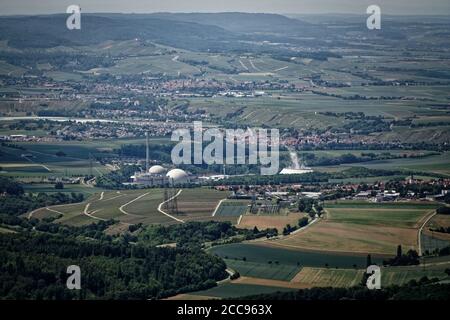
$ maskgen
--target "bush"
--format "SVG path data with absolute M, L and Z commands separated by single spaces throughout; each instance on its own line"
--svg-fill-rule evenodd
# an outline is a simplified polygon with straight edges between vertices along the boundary
M 306 217 L 304 217 L 300 219 L 298 223 L 298 225 L 300 228 L 304 227 L 308 225 L 308 218 Z
M 450 214 L 450 207 L 444 206 L 441 207 L 436 210 L 437 214 L 448 215 Z
M 64 184 L 61 182 L 57 182 L 55 185 L 55 189 L 64 189 Z

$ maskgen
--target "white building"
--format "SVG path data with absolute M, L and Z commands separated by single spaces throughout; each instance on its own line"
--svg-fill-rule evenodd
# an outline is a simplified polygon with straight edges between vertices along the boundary
M 312 168 L 302 166 L 298 169 L 292 168 L 285 168 L 281 170 L 280 174 L 283 175 L 290 175 L 303 174 L 310 173 L 314 172 Z
M 184 184 L 188 183 L 190 182 L 190 178 L 189 176 L 184 170 L 180 169 L 173 169 L 169 171 L 166 176 L 168 180 L 171 185 Z
M 168 172 L 166 168 L 158 165 L 154 165 L 146 172 L 136 172 L 131 178 L 135 184 L 140 184 L 146 186 L 156 186 L 174 185 L 190 183 L 191 179 L 188 173 L 183 170 L 179 169 L 173 169 Z

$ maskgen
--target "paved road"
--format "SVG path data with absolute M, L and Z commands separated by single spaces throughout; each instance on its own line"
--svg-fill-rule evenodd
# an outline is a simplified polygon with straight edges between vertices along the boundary
M 418 252 L 419 256 L 422 256 L 422 251 L 421 236 L 423 229 L 426 225 L 437 213 L 435 210 L 424 222 L 420 228 L 418 232 Z
M 144 197 L 149 194 L 150 194 L 150 192 L 146 192 L 148 193 L 143 194 L 128 202 L 120 207 L 119 208 L 119 209 L 123 214 L 131 216 L 139 216 L 137 215 L 131 214 L 124 210 L 125 207 L 138 200 Z
M 169 214 L 162 210 L 162 206 L 166 203 L 172 200 L 180 195 L 182 191 L 182 189 L 180 189 L 177 194 L 163 202 L 159 204 L 158 209 L 159 212 L 174 220 L 178 222 L 185 223 L 185 221 L 181 219 L 179 219 Z

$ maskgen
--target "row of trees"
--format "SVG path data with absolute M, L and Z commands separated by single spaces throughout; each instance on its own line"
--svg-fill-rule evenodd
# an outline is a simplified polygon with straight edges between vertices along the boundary
M 207 221 L 209 222 L 190 222 L 183 224 L 178 224 L 166 226 L 162 225 L 151 225 L 147 226 L 141 230 L 135 240 L 144 245 L 154 246 L 163 244 L 176 243 L 177 247 L 200 248 L 206 242 L 219 243 L 233 241 L 237 241 L 247 240 L 274 235 L 276 229 L 257 230 L 256 226 L 253 230 L 245 229 L 239 229 L 235 227 L 229 222 Z
M 309 222 L 309 219 L 306 217 L 301 217 L 303 218 L 299 219 L 298 224 L 293 226 L 292 226 L 289 224 L 286 225 L 283 229 L 282 234 L 284 235 L 288 235 L 293 232 L 300 228 L 307 226 Z
M 321 172 L 315 172 L 296 175 L 278 175 L 262 176 L 256 175 L 252 176 L 232 177 L 228 179 L 211 183 L 217 185 L 276 185 L 294 183 L 323 183 L 333 179 L 347 179 L 352 178 L 375 177 L 383 176 L 406 175 L 416 174 L 416 172 L 399 170 L 370 169 L 362 167 L 353 167 L 340 172 L 327 173 Z
M 4 177 L 0 177 L 0 194 L 4 194 L 5 196 L 1 198 L 0 205 L 0 214 L 14 215 L 17 216 L 35 209 L 52 205 L 81 202 L 84 200 L 84 195 L 80 193 L 60 193 L 60 192 L 52 194 L 43 193 L 33 194 L 25 194 L 21 185 L 12 179 Z
M 70 203 L 80 202 L 84 200 L 84 195 L 80 193 L 56 193 L 52 194 L 42 193 L 36 194 L 26 194 L 19 196 L 7 196 L 2 198 L 0 202 L 0 212 L 4 214 L 11 215 L 20 215 L 27 212 L 40 208 L 48 206 Z
M 402 247 L 401 245 L 398 245 L 397 250 L 396 256 L 394 258 L 386 260 L 383 261 L 383 265 L 398 266 L 418 265 L 420 262 L 418 253 L 414 250 L 408 250 L 406 254 L 403 254 Z

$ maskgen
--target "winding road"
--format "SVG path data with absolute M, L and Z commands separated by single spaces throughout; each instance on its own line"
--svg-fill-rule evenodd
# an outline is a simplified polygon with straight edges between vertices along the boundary
M 422 250 L 421 237 L 423 229 L 426 225 L 437 213 L 435 210 L 433 213 L 429 215 L 421 226 L 418 232 L 418 252 L 419 256 L 422 256 Z
M 119 209 L 123 214 L 131 216 L 139 216 L 134 214 L 129 213 L 123 209 L 125 208 L 125 207 L 142 198 L 151 193 L 149 192 L 146 193 L 141 195 L 119 207 Z
M 162 206 L 166 203 L 174 199 L 180 195 L 182 191 L 182 189 L 180 189 L 177 194 L 163 202 L 159 204 L 158 209 L 159 212 L 176 221 L 181 223 L 185 223 L 185 221 L 181 219 L 179 219 L 173 216 L 162 210 Z

